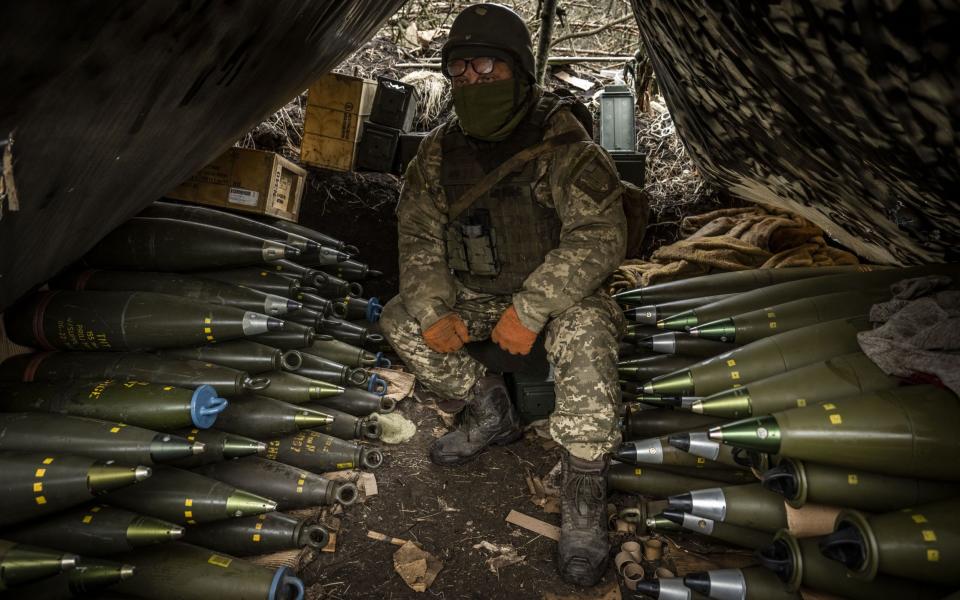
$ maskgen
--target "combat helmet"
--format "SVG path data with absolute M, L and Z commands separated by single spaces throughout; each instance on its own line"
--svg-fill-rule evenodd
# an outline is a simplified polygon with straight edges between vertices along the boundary
M 511 62 L 515 70 L 525 73 L 531 81 L 535 80 L 535 64 L 530 33 L 521 17 L 507 6 L 491 3 L 483 3 L 468 6 L 456 17 L 451 27 L 448 38 L 441 50 L 443 73 L 448 77 L 446 66 L 452 52 L 467 48 L 482 49 L 488 54 Z

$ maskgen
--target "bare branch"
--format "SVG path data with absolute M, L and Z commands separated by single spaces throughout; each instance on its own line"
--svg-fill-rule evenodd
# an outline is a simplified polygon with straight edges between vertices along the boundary
M 620 18 L 593 29 L 569 34 L 556 38 L 550 46 L 555 46 L 564 41 L 572 39 L 592 36 L 602 32 L 616 25 L 621 24 L 634 19 L 633 14 L 628 14 Z

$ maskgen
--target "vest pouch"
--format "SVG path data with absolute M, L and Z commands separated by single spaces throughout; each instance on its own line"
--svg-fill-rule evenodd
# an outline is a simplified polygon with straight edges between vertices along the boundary
M 464 237 L 461 229 L 462 225 L 458 222 L 450 223 L 446 230 L 446 241 L 447 263 L 451 270 L 465 272 L 469 271 L 469 266 L 466 253 L 466 246 L 464 242 Z
M 486 228 L 479 225 L 469 225 L 464 227 L 464 240 L 469 268 L 469 272 L 474 275 L 494 277 L 501 271 L 496 257 L 495 240 L 495 231 L 491 228 Z

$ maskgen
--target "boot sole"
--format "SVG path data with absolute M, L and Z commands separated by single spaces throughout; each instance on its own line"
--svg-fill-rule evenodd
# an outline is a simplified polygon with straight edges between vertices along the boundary
M 477 453 L 466 456 L 459 457 L 455 457 L 450 460 L 438 461 L 431 450 L 429 457 L 432 463 L 441 466 L 459 466 L 470 462 L 474 460 L 492 446 L 502 446 L 507 445 L 516 441 L 522 437 L 522 430 L 518 429 L 508 434 L 495 438 L 486 446 L 480 449 Z

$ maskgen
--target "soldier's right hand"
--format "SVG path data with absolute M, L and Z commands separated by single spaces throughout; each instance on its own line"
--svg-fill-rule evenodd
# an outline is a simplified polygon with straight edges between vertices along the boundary
M 457 313 L 449 313 L 423 331 L 423 338 L 428 347 L 437 352 L 445 353 L 454 352 L 462 348 L 464 344 L 471 340 L 466 325 Z

